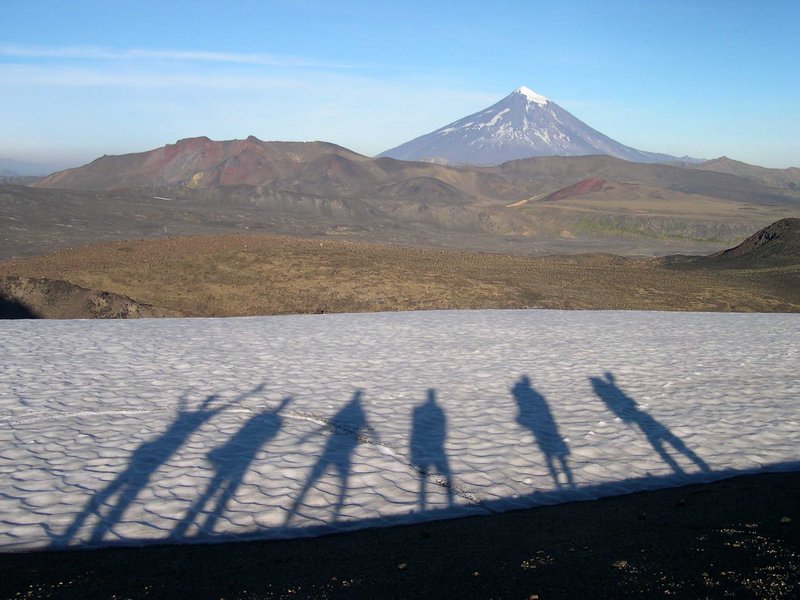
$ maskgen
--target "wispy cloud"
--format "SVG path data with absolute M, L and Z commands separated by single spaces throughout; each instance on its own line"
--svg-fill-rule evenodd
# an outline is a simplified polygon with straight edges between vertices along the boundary
M 24 65 L 0 65 L 0 82 L 6 85 L 56 87 L 120 87 L 143 88 L 166 88 L 179 87 L 188 88 L 243 89 L 296 89 L 306 87 L 306 83 L 298 79 L 251 75 L 135 72 L 124 72 L 100 69 L 78 68 L 70 68 Z
M 356 68 L 360 65 L 323 61 L 303 57 L 255 53 L 245 53 L 164 49 L 145 49 L 139 48 L 117 49 L 104 47 L 84 46 L 55 47 L 6 44 L 0 44 L 0 56 L 19 58 L 44 58 L 98 60 L 162 60 L 204 62 L 283 67 L 349 69 Z

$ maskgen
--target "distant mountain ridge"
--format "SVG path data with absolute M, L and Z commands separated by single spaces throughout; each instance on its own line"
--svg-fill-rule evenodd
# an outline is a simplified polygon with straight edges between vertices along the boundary
M 691 162 L 688 158 L 679 159 L 671 155 L 642 151 L 622 144 L 592 128 L 549 99 L 523 86 L 490 107 L 460 119 L 429 133 L 381 153 L 377 157 L 389 157 L 401 160 L 418 160 L 459 165 L 498 165 L 511 160 L 545 156 L 572 156 L 607 155 L 633 162 L 652 163 L 665 163 L 681 160 Z
M 456 167 L 432 163 L 401 161 L 385 157 L 373 159 L 328 142 L 266 142 L 251 136 L 243 140 L 214 141 L 206 137 L 189 138 L 144 152 L 101 157 L 84 166 L 54 173 L 32 184 L 36 187 L 104 191 L 143 189 L 222 190 L 254 188 L 257 194 L 282 194 L 335 198 L 398 200 L 451 205 L 471 204 L 477 201 L 502 203 L 515 202 L 541 194 L 551 194 L 569 186 L 578 185 L 569 194 L 588 192 L 596 188 L 579 183 L 585 180 L 603 180 L 603 189 L 621 189 L 620 185 L 636 184 L 664 189 L 667 196 L 671 191 L 760 204 L 797 204 L 800 191 L 773 187 L 749 178 L 707 170 L 653 163 L 636 163 L 608 156 L 542 157 L 510 161 L 494 167 Z
M 783 169 L 767 168 L 749 164 L 724 156 L 697 164 L 688 164 L 683 166 L 697 169 L 739 176 L 773 187 L 794 190 L 800 190 L 800 168 L 794 167 Z
M 144 152 L 119 155 L 105 155 L 84 166 L 55 173 L 45 178 L 37 186 L 42 187 L 64 187 L 74 189 L 106 190 L 120 188 L 184 186 L 190 188 L 206 188 L 240 186 L 257 186 L 263 183 L 302 175 L 302 171 L 310 167 L 317 174 L 329 172 L 332 180 L 348 178 L 347 169 L 355 169 L 348 162 L 357 162 L 362 156 L 335 144 L 324 142 L 265 142 L 251 136 L 244 140 L 212 141 L 206 136 L 179 140 L 175 143 Z M 337 164 L 316 163 L 316 159 L 330 160 Z
M 204 137 L 186 139 L 145 152 L 99 158 L 86 166 L 53 174 L 27 188 L 0 188 L 0 223 L 9 222 L 11 235 L 0 241 L 0 251 L 15 254 L 31 243 L 24 229 L 17 234 L 17 221 L 40 222 L 64 240 L 64 210 L 73 210 L 70 232 L 83 243 L 100 235 L 109 240 L 129 229 L 135 236 L 246 229 L 296 234 L 351 235 L 381 241 L 443 244 L 456 243 L 463 247 L 502 250 L 535 246 L 536 250 L 571 247 L 608 251 L 610 239 L 621 240 L 626 253 L 710 252 L 782 217 L 800 217 L 800 190 L 772 187 L 745 177 L 675 165 L 635 163 L 608 156 L 545 157 L 517 160 L 490 167 L 459 167 L 365 156 L 326 142 L 264 142 L 252 136 L 243 140 L 214 141 Z

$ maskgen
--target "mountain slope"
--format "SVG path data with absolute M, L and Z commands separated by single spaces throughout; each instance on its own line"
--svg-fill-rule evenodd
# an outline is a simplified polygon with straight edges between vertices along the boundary
M 256 195 L 287 194 L 332 198 L 370 199 L 384 202 L 403 201 L 463 203 L 476 201 L 507 204 L 538 194 L 548 194 L 590 178 L 653 186 L 682 193 L 697 194 L 747 203 L 797 206 L 800 201 L 799 191 L 771 186 L 748 177 L 663 164 L 642 164 L 608 156 L 540 157 L 509 161 L 494 167 L 454 167 L 432 163 L 402 161 L 386 157 L 373 159 L 334 144 L 323 142 L 265 142 L 251 136 L 244 140 L 213 141 L 206 137 L 190 138 L 145 152 L 101 157 L 84 166 L 55 173 L 35 183 L 33 187 L 102 191 L 177 189 L 185 191 L 204 190 L 208 193 L 251 188 Z
M 668 155 L 641 151 L 621 144 L 587 125 L 549 99 L 525 87 L 520 87 L 496 104 L 380 154 L 402 160 L 422 160 L 455 164 L 498 165 L 511 160 L 541 156 L 580 156 L 601 154 L 636 162 L 669 162 L 677 159 Z
M 581 157 L 541 157 L 511 161 L 487 170 L 501 175 L 518 188 L 523 188 L 534 194 L 545 192 L 550 193 L 588 178 L 601 178 L 623 183 L 635 183 L 664 188 L 669 190 L 762 205 L 788 205 L 796 209 L 800 204 L 800 194 L 793 190 L 777 188 L 740 176 L 663 164 L 648 164 L 634 163 L 607 156 L 585 156 Z
M 293 179 L 312 163 L 315 176 L 331 184 L 343 183 L 348 185 L 351 173 L 359 170 L 352 164 L 360 162 L 371 163 L 370 159 L 334 144 L 323 142 L 264 142 L 250 135 L 246 140 L 213 141 L 206 137 L 189 138 L 145 152 L 101 157 L 85 166 L 52 174 L 38 183 L 37 187 L 102 190 L 148 187 L 184 186 L 190 188 L 209 188 L 239 186 L 255 186 L 277 181 Z
M 685 165 L 690 168 L 734 175 L 746 178 L 767 185 L 778 188 L 794 190 L 800 190 L 800 168 L 794 167 L 786 169 L 776 169 L 757 166 L 738 161 L 724 156 L 697 164 Z
M 778 264 L 795 264 L 800 263 L 800 218 L 787 218 L 778 221 L 757 232 L 735 247 L 717 253 L 707 258 L 715 262 L 722 263 L 740 263 L 745 265 Z
M 56 173 L 35 184 L 38 189 L 0 186 L 0 227 L 8 233 L 0 241 L 0 257 L 33 253 L 43 246 L 51 248 L 95 241 L 247 230 L 300 235 L 343 235 L 370 240 L 511 252 L 612 251 L 635 254 L 698 253 L 715 251 L 778 219 L 800 216 L 800 191 L 771 187 L 744 177 L 663 164 L 642 164 L 608 156 L 544 157 L 522 159 L 488 167 L 455 167 L 425 162 L 402 161 L 387 157 L 372 159 L 331 143 L 265 142 L 252 137 L 243 140 L 215 141 L 204 137 L 187 139 L 142 153 L 102 157 L 85 166 Z

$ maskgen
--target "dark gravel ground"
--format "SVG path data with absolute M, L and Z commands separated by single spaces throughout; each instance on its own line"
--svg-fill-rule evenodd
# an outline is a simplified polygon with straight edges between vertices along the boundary
M 800 472 L 743 476 L 719 482 L 480 517 L 362 531 L 302 540 L 25 553 L 0 555 L 0 598 L 541 598 L 798 598 L 800 589 Z

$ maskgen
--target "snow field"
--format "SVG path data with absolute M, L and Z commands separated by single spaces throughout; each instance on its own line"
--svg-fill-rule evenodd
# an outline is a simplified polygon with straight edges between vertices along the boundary
M 797 468 L 800 463 L 800 320 L 796 315 L 538 311 L 455 311 L 243 318 L 118 321 L 5 321 L 0 325 L 0 515 L 0 545 L 4 550 L 302 536 L 355 528 L 497 511 L 708 480 L 756 470 Z

